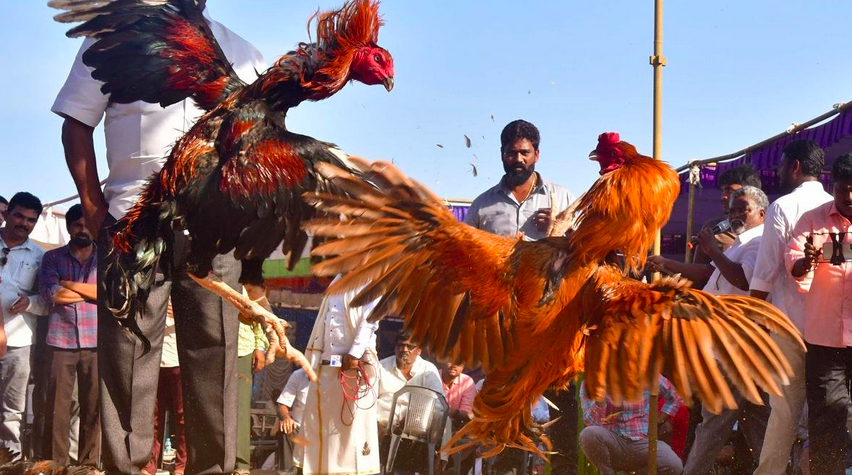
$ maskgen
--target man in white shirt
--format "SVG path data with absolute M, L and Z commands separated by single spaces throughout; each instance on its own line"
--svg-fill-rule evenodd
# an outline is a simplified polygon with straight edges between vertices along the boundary
M 825 191 L 818 178 L 824 166 L 824 152 L 815 141 L 808 140 L 796 140 L 786 145 L 783 151 L 778 172 L 782 189 L 790 192 L 776 200 L 767 210 L 766 221 L 750 288 L 752 296 L 765 299 L 771 294 L 771 302 L 789 317 L 800 331 L 804 331 L 805 301 L 795 281 L 786 269 L 784 257 L 792 231 L 802 214 L 832 200 L 832 196 Z M 796 343 L 773 334 L 772 338 L 783 353 L 793 370 L 789 385 L 781 387 L 782 395 L 770 397 L 771 412 L 758 468 L 754 475 L 782 475 L 786 473 L 788 462 L 805 401 L 805 354 Z
M 175 309 L 184 394 L 186 398 L 185 415 L 188 448 L 187 473 L 227 473 L 233 470 L 236 457 L 236 436 L 237 380 L 235 376 L 238 324 L 236 311 L 183 275 L 173 275 L 169 281 L 159 274 L 141 315 L 132 316 L 151 343 L 151 351 L 143 355 L 143 345 L 137 338 L 129 337 L 100 299 L 98 328 L 101 394 L 103 469 L 111 473 L 131 474 L 143 469 L 150 456 L 153 433 L 151 421 L 159 371 L 161 343 L 170 293 Z M 82 54 L 93 42 L 85 40 L 68 77 L 51 110 L 64 118 L 62 136 L 68 166 L 77 187 L 87 222 L 92 231 L 99 234 L 99 276 L 110 246 L 105 230 L 129 210 L 147 179 L 161 168 L 171 147 L 203 113 L 188 99 L 165 108 L 142 102 L 114 104 L 100 90 L 102 84 L 91 77 L 91 71 L 82 61 Z M 259 52 L 250 44 L 208 16 L 205 8 L 204 17 L 227 58 L 243 81 L 252 82 L 265 65 Z M 109 173 L 102 193 L 100 189 L 93 144 L 93 130 L 104 116 Z M 239 290 L 240 264 L 229 255 L 214 258 L 213 266 L 216 277 Z M 177 235 L 175 245 L 176 260 L 186 243 L 182 235 Z
M 301 467 L 304 475 L 366 475 L 380 472 L 377 412 L 376 406 L 379 383 L 378 363 L 375 353 L 377 323 L 370 323 L 368 319 L 377 301 L 359 307 L 349 306 L 360 289 L 340 294 L 326 295 L 321 305 L 305 354 L 317 375 L 318 381 L 310 383 L 300 434 L 311 443 L 305 446 Z
M 299 434 L 309 387 L 311 382 L 304 370 L 299 368 L 292 373 L 276 401 L 278 415 L 280 422 L 280 430 L 288 436 L 285 440 L 286 453 L 282 454 L 289 463 L 284 466 L 285 470 L 294 464 L 300 465 L 304 454 L 304 448 L 302 444 L 294 448 L 293 443 L 302 438 Z
M 435 365 L 427 360 L 420 357 L 421 349 L 411 338 L 410 332 L 403 330 L 396 337 L 395 354 L 380 361 L 380 367 L 381 375 L 379 383 L 378 418 L 380 427 L 385 434 L 390 418 L 390 411 L 395 393 L 407 385 L 425 387 L 443 394 L 443 388 L 440 373 Z
M 0 231 L 0 304 L 7 341 L 7 353 L 0 360 L 0 439 L 0 444 L 9 449 L 19 458 L 22 451 L 20 428 L 26 400 L 27 385 L 30 375 L 31 347 L 34 342 L 37 315 L 46 315 L 50 305 L 39 295 L 37 278 L 44 251 L 28 238 L 42 213 L 42 205 L 39 199 L 27 192 L 19 192 L 12 197 L 4 214 L 5 226 Z
M 699 235 L 699 244 L 713 264 L 686 264 L 655 256 L 648 260 L 655 266 L 666 273 L 679 273 L 692 281 L 707 281 L 703 291 L 717 295 L 747 295 L 760 245 L 768 199 L 761 189 L 751 186 L 745 186 L 732 192 L 729 213 L 732 231 L 738 236 L 728 249 L 723 252 L 717 240 L 709 229 L 703 229 Z M 737 421 L 744 434 L 756 463 L 760 455 L 766 424 L 769 414 L 765 405 L 757 405 L 747 401 L 737 392 L 733 390 L 738 409 L 724 410 L 719 414 L 713 414 L 706 410 L 702 410 L 703 421 L 696 427 L 695 438 L 683 471 L 683 475 L 705 475 L 709 474 L 717 454 L 727 442 Z

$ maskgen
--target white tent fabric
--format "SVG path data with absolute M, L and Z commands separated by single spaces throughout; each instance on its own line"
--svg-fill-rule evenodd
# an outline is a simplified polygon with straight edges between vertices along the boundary
M 69 242 L 70 238 L 66 228 L 65 212 L 53 209 L 53 207 L 46 207 L 43 211 L 33 231 L 29 238 L 34 241 L 43 249 L 48 250 L 65 245 Z

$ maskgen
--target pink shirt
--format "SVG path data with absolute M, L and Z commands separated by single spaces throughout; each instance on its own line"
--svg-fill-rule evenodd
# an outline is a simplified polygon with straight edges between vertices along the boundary
M 852 260 L 839 265 L 833 265 L 826 261 L 830 255 L 822 258 L 811 271 L 799 278 L 793 277 L 797 282 L 799 291 L 806 300 L 805 306 L 804 339 L 811 344 L 835 348 L 852 347 Z M 833 200 L 803 214 L 794 228 L 785 258 L 787 270 L 790 271 L 796 261 L 804 256 L 804 247 L 808 235 L 813 235 L 813 243 L 819 250 L 830 238 L 826 233 L 847 233 L 852 223 L 839 213 Z M 849 243 L 851 236 L 847 235 L 844 242 Z
M 450 408 L 463 412 L 471 412 L 476 394 L 475 383 L 471 377 L 462 373 L 456 379 L 452 381 L 450 385 L 443 383 L 444 394 L 447 402 Z

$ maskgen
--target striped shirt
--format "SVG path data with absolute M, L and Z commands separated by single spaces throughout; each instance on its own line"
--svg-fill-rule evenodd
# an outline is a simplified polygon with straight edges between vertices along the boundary
M 97 348 L 97 306 L 95 302 L 83 301 L 71 304 L 61 304 L 51 303 L 48 327 L 47 344 L 53 347 L 65 349 Z M 81 263 L 71 253 L 68 245 L 44 253 L 39 275 L 39 285 L 40 293 L 45 302 L 53 302 L 54 294 L 63 287 L 59 286 L 59 281 L 69 281 L 92 284 L 97 282 L 97 252 L 95 248 L 90 257 Z

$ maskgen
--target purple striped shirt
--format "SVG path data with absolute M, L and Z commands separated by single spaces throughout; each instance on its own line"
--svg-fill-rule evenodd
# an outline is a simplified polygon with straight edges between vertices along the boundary
M 91 256 L 83 262 L 78 261 L 71 253 L 68 245 L 45 252 L 39 275 L 39 285 L 40 293 L 46 302 L 51 302 L 48 327 L 47 344 L 57 348 L 68 349 L 97 348 L 97 306 L 95 302 L 86 301 L 70 304 L 60 304 L 52 303 L 54 294 L 61 288 L 59 281 L 70 281 L 82 283 L 96 283 L 97 275 L 97 250 L 94 249 Z

